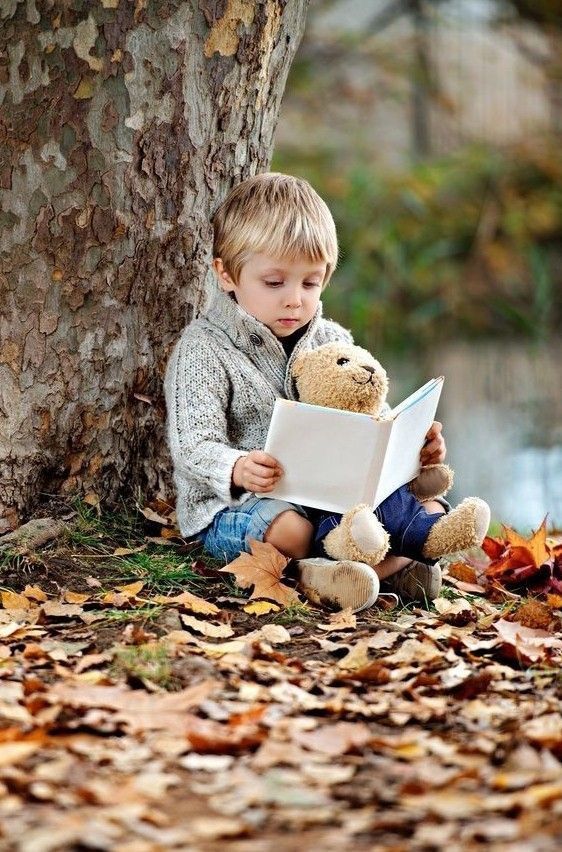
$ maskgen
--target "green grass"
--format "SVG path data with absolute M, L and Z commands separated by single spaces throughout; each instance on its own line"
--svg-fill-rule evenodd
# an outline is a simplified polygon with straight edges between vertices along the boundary
M 97 554 L 110 555 L 116 547 L 133 547 L 141 545 L 144 541 L 143 517 L 124 504 L 120 512 L 111 512 L 100 510 L 85 503 L 78 499 L 72 502 L 72 508 L 77 514 L 70 525 L 66 533 L 66 542 L 81 550 L 85 550 Z
M 299 624 L 313 624 L 317 619 L 315 615 L 309 606 L 303 603 L 295 603 L 265 619 L 266 622 L 284 625 Z
M 102 611 L 103 618 L 96 620 L 96 626 L 104 622 L 119 623 L 126 623 L 141 620 L 148 621 L 157 619 L 164 609 L 163 605 L 156 604 L 143 606 L 131 609 L 107 608 Z
M 156 549 L 155 552 L 144 551 L 125 557 L 115 557 L 119 569 L 127 578 L 136 577 L 145 581 L 152 591 L 165 592 L 181 589 L 187 589 L 196 593 L 204 589 L 207 584 L 206 579 L 192 570 L 193 560 L 169 550 L 164 551 Z

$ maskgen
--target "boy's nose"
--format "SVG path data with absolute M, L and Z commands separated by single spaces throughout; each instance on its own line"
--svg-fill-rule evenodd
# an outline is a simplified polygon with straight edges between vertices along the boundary
M 292 306 L 299 307 L 302 302 L 302 297 L 300 291 L 296 291 L 288 294 L 286 302 L 287 306 Z

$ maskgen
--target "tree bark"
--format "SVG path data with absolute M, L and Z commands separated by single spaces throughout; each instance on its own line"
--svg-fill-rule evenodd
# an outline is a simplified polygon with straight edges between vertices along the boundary
M 110 501 L 125 493 L 169 495 L 169 464 L 165 443 L 162 377 L 169 352 L 181 328 L 201 309 L 208 285 L 211 239 L 210 214 L 227 190 L 241 179 L 268 168 L 279 107 L 289 67 L 303 32 L 307 0 L 107 0 L 58 3 L 53 0 L 4 0 L 0 13 L 0 471 L 0 530 L 15 526 L 43 494 L 94 493 Z

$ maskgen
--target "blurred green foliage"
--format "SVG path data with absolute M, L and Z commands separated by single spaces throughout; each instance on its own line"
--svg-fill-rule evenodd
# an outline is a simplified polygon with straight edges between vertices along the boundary
M 310 155 L 297 150 L 277 150 L 271 168 L 306 177 L 328 203 L 336 222 L 340 244 L 340 264 L 324 296 L 325 313 L 352 329 L 358 343 L 378 351 L 408 351 L 452 339 L 484 337 L 518 338 L 537 341 L 546 340 L 558 330 L 562 312 L 562 150 L 546 145 L 532 149 L 521 148 L 505 151 L 476 146 L 447 157 L 417 164 L 404 173 L 383 172 L 374 165 L 358 161 L 338 166 L 336 152 L 328 150 Z

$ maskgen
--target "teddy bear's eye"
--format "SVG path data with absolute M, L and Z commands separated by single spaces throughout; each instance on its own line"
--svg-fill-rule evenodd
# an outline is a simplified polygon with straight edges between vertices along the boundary
M 347 358 L 342 357 L 337 360 L 337 364 L 340 365 L 346 364 L 349 363 L 349 359 Z

